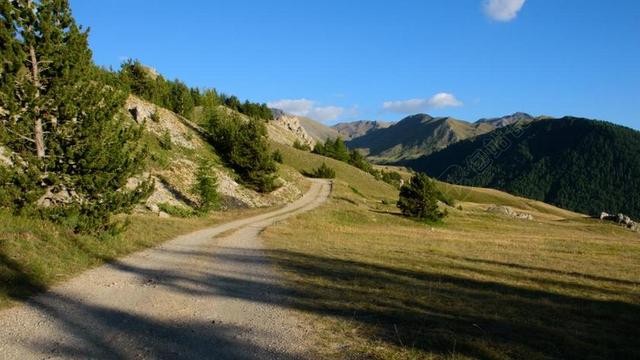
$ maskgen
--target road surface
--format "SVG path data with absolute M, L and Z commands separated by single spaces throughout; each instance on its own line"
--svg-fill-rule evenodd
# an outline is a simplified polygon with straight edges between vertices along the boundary
M 328 181 L 314 180 L 310 189 L 302 198 L 276 211 L 224 224 L 179 237 L 158 247 L 146 250 L 89 271 L 21 305 L 0 312 L 0 358 L 13 359 L 99 358 L 106 359 L 296 359 L 311 357 L 307 348 L 309 329 L 281 300 L 285 298 L 278 275 L 261 251 L 259 232 L 278 221 L 319 206 L 330 194 L 331 186 Z

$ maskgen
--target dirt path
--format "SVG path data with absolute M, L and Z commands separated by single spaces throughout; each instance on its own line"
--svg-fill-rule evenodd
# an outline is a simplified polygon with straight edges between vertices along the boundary
M 279 210 L 246 219 L 239 220 L 179 237 L 158 247 L 134 254 L 119 261 L 87 272 L 68 282 L 19 306 L 0 312 L 0 358 L 16 359 L 71 358 L 142 358 L 182 359 L 187 358 L 232 359 L 296 359 L 305 357 L 305 340 L 308 330 L 279 299 L 283 290 L 278 285 L 278 275 L 260 252 L 261 247 L 258 237 L 261 230 L 277 221 L 320 205 L 330 194 L 330 184 L 326 181 L 314 181 L 310 190 L 300 199 Z

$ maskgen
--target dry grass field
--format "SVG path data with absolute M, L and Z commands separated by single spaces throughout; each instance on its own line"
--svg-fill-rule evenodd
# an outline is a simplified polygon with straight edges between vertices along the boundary
M 442 224 L 427 225 L 400 217 L 393 205 L 380 200 L 395 197 L 394 189 L 369 188 L 367 179 L 352 180 L 359 174 L 353 170 L 336 166 L 337 174 L 332 199 L 320 209 L 295 217 L 265 231 L 263 236 L 271 258 L 287 276 L 286 288 L 290 291 L 289 306 L 302 310 L 316 323 L 321 334 L 319 346 L 327 358 L 388 359 L 471 358 L 502 359 L 509 358 L 532 359 L 565 358 L 581 359 L 640 358 L 640 349 L 636 336 L 640 323 L 640 234 L 544 204 L 491 190 L 443 186 L 455 197 L 463 198 L 462 209 L 448 208 L 450 215 Z M 485 212 L 489 204 L 505 204 L 534 215 L 533 221 L 511 219 Z M 323 160 L 310 154 L 287 149 L 284 162 L 296 167 Z

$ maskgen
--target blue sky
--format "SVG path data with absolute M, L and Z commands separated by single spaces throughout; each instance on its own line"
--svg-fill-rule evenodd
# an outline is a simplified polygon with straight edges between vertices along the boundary
M 363 119 L 398 120 L 410 113 L 423 112 L 439 116 L 448 115 L 470 121 L 522 111 L 537 115 L 573 115 L 606 120 L 640 129 L 640 0 L 532 0 L 298 1 L 242 1 L 106 0 L 102 1 L 70 0 L 78 23 L 91 27 L 90 42 L 97 64 L 118 67 L 124 58 L 137 58 L 169 78 L 179 78 L 192 86 L 209 87 L 255 101 L 266 102 L 331 124 L 340 121 Z

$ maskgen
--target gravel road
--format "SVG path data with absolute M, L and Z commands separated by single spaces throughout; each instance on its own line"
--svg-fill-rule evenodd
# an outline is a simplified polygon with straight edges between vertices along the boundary
M 30 300 L 24 304 L 0 312 L 0 359 L 53 359 L 57 358 L 144 359 L 298 359 L 312 357 L 307 348 L 309 329 L 291 309 L 278 299 L 285 298 L 277 273 L 261 253 L 260 232 L 275 222 L 319 206 L 330 194 L 331 186 L 328 181 L 314 180 L 310 189 L 302 198 L 276 211 L 224 224 L 179 237 L 160 246 L 137 253 L 110 264 L 86 272 L 68 282 Z

